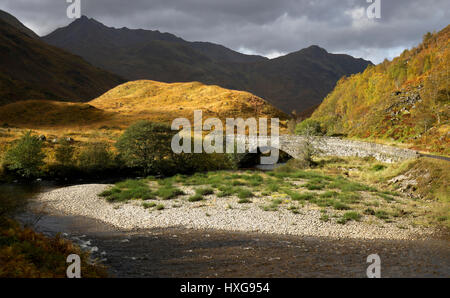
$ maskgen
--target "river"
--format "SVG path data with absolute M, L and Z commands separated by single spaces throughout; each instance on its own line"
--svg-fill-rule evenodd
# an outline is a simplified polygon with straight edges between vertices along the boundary
M 365 277 L 367 267 L 366 258 L 371 254 L 378 254 L 381 259 L 382 277 L 450 277 L 450 249 L 448 239 L 420 240 L 376 240 L 336 239 L 232 232 L 211 230 L 207 231 L 191 230 L 178 227 L 137 231 L 120 231 L 109 225 L 89 218 L 50 214 L 41 217 L 36 214 L 26 212 L 17 217 L 22 223 L 33 223 L 36 230 L 51 236 L 61 233 L 65 237 L 77 243 L 83 248 L 92 252 L 92 256 L 107 266 L 111 276 L 116 277 Z M 13 194 L 19 197 L 32 199 L 39 192 L 51 190 L 59 186 L 52 183 L 43 182 L 25 185 L 16 184 L 0 185 L 0 192 L 3 196 Z

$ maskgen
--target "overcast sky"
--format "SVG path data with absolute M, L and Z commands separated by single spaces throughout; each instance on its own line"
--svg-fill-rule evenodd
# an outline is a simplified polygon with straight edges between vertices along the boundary
M 371 19 L 367 17 L 366 10 L 369 5 L 368 0 L 81 0 L 83 14 L 94 18 L 108 26 L 149 29 L 172 33 L 189 41 L 208 41 L 221 44 L 241 52 L 263 55 L 272 58 L 316 44 L 334 53 L 345 53 L 370 60 L 375 63 L 380 63 L 385 57 L 390 59 L 401 53 L 403 49 L 412 47 L 419 43 L 423 34 L 429 31 L 439 30 L 447 26 L 450 19 L 450 0 L 381 0 L 381 19 Z M 42 36 L 73 21 L 67 18 L 66 11 L 68 5 L 65 0 L 1 0 L 0 8 L 14 15 L 27 26 Z

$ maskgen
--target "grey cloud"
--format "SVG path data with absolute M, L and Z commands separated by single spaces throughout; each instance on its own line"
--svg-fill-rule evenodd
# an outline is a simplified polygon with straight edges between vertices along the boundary
M 173 33 L 187 40 L 216 42 L 236 50 L 245 49 L 249 52 L 267 55 L 271 53 L 289 53 L 316 43 L 331 52 L 347 53 L 379 62 L 385 58 L 394 56 L 404 48 L 413 46 L 419 42 L 422 35 L 428 31 L 439 30 L 447 26 L 450 18 L 450 2 L 446 0 L 431 0 L 427 1 L 413 0 L 382 0 L 382 18 L 378 20 L 368 20 L 364 10 L 371 4 L 364 0 L 337 0 L 333 1 L 317 0 L 138 0 L 131 1 L 115 0 L 81 0 L 83 14 L 93 17 L 109 26 L 150 29 Z M 2 0 L 0 8 L 10 12 L 39 34 L 47 34 L 58 27 L 66 25 L 70 22 L 65 15 L 67 5 L 65 0 L 42 0 L 38 1 L 12 0 Z

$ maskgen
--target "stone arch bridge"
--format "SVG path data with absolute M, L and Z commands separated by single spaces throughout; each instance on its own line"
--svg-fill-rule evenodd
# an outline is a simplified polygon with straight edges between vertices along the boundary
M 348 140 L 332 137 L 311 137 L 307 139 L 303 136 L 287 135 L 280 135 L 278 142 L 274 141 L 272 142 L 270 137 L 258 137 L 258 140 L 249 138 L 242 135 L 234 136 L 237 142 L 245 141 L 246 152 L 260 148 L 262 152 L 268 149 L 275 148 L 288 154 L 294 158 L 300 158 L 302 146 L 305 146 L 305 142 L 308 141 L 321 151 L 321 155 L 325 156 L 358 157 L 373 157 L 379 161 L 391 163 L 416 158 L 420 156 L 418 152 L 411 150 L 394 147 L 380 144 L 357 141 Z M 227 140 L 234 137 L 233 136 L 226 136 Z

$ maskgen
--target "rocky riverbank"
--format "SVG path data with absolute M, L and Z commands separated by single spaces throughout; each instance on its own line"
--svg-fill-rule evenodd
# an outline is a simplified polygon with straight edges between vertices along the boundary
M 262 233 L 322 237 L 337 239 L 347 238 L 354 239 L 422 239 L 433 237 L 435 231 L 430 228 L 412 226 L 404 227 L 397 224 L 377 223 L 362 221 L 351 221 L 344 225 L 337 223 L 334 219 L 326 222 L 320 220 L 321 215 L 319 209 L 309 206 L 305 206 L 295 213 L 282 209 L 271 212 L 264 211 L 260 206 L 264 203 L 258 198 L 247 204 L 238 204 L 236 198 L 219 198 L 211 194 L 206 201 L 196 202 L 187 202 L 185 196 L 173 201 L 164 201 L 165 208 L 161 210 L 150 210 L 142 207 L 142 202 L 138 201 L 111 204 L 97 195 L 111 186 L 103 184 L 89 184 L 61 188 L 40 194 L 31 206 L 35 210 L 56 211 L 67 215 L 82 216 L 99 220 L 123 230 L 142 230 L 156 228 L 183 228 L 203 230 L 216 230 L 240 232 L 258 232 Z

